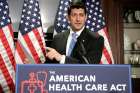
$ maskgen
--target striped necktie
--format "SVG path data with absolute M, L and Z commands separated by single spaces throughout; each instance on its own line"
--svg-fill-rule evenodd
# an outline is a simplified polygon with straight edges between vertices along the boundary
M 68 52 L 68 56 L 70 56 L 72 51 L 74 47 L 76 42 L 77 42 L 77 36 L 79 36 L 75 33 L 72 33 L 72 37 L 69 47 Z

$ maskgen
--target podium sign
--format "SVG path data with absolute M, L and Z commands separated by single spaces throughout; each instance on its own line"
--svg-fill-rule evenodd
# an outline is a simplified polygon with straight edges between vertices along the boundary
M 16 93 L 132 93 L 131 82 L 131 76 L 130 69 L 130 65 L 73 65 L 67 64 L 69 65 L 63 64 L 65 65 L 55 64 L 40 64 L 32 65 L 34 64 L 28 65 L 24 65 L 17 65 L 16 80 Z

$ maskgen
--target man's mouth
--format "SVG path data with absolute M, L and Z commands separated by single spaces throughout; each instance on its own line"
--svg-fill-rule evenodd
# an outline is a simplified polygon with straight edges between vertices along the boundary
M 82 23 L 76 23 L 74 24 L 80 25 Z

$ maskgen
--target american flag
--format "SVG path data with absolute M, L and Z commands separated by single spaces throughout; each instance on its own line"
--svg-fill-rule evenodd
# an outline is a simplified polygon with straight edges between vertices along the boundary
M 19 27 L 19 31 L 18 38 L 16 45 L 16 49 L 15 58 L 17 63 L 22 64 L 26 64 L 25 62 L 25 58 L 26 58 L 30 61 L 31 65 L 33 63 L 34 65 L 34 63 L 36 64 L 45 62 L 45 42 L 42 29 L 42 26 L 40 12 L 38 0 L 24 0 L 24 2 L 22 12 L 21 19 Z
M 105 21 L 102 13 L 101 4 L 100 0 L 83 0 L 84 4 L 85 3 L 87 10 L 87 15 L 88 17 L 86 23 L 86 28 L 90 29 L 90 30 L 98 33 L 103 36 L 105 41 L 104 42 L 104 47 L 101 60 L 100 64 L 113 64 L 114 62 L 113 55 L 112 57 L 112 52 L 110 47 L 108 35 L 107 30 L 105 23 Z M 65 30 L 68 29 L 69 29 L 69 25 L 67 19 L 66 19 L 68 7 L 69 7 L 70 3 L 72 3 L 72 0 L 60 0 L 60 1 L 57 13 L 56 15 L 55 24 L 54 24 L 56 32 L 60 32 Z
M 15 67 L 14 50 L 15 50 L 13 38 L 13 30 L 10 17 L 9 16 L 9 9 L 8 4 L 6 0 L 0 0 L 0 93 L 8 93 L 12 92 L 14 93 L 15 91 Z

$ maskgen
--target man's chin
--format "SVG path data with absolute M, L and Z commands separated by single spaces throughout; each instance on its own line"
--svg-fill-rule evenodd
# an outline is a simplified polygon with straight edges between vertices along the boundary
M 81 25 L 80 27 L 77 26 L 76 30 L 78 31 L 82 29 Z
M 72 30 L 78 31 L 82 29 L 82 27 L 78 25 L 79 26 L 77 26 Z

